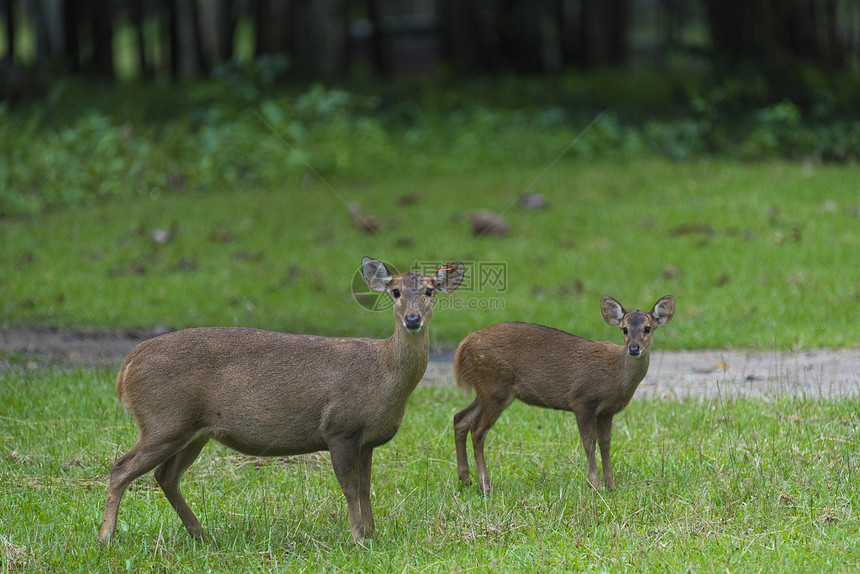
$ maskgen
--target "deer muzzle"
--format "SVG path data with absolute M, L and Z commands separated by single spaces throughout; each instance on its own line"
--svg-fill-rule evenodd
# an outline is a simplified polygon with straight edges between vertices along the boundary
M 415 333 L 421 330 L 422 324 L 420 315 L 416 314 L 410 314 L 405 317 L 404 325 L 407 331 Z

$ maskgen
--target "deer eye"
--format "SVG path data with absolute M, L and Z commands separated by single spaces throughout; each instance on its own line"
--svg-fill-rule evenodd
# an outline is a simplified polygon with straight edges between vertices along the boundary
M 428 298 L 429 297 L 433 295 L 433 288 L 428 287 L 425 292 L 425 294 Z
M 622 330 L 624 335 L 627 335 L 628 333 L 628 329 L 627 327 L 623 327 Z
M 400 290 L 395 288 L 395 289 L 392 290 L 392 294 L 394 297 L 395 298 L 399 298 L 401 294 Z
M 651 332 L 651 327 L 649 326 L 645 326 L 644 329 L 644 333 L 648 334 L 649 333 Z

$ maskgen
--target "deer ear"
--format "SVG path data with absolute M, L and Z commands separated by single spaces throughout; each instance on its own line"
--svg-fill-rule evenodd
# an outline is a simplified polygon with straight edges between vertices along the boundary
M 626 313 L 623 307 L 619 302 L 612 298 L 605 295 L 601 300 L 601 312 L 606 323 L 611 326 L 620 327 L 622 318 L 626 315 Z
M 650 313 L 656 324 L 661 326 L 670 322 L 674 314 L 675 302 L 674 297 L 670 295 L 663 297 L 656 302 Z
M 387 287 L 391 280 L 391 274 L 382 262 L 372 258 L 364 256 L 362 260 L 361 266 L 363 278 L 367 284 L 372 290 L 380 292 L 386 291 Z
M 437 270 L 432 279 L 434 287 L 439 291 L 445 293 L 450 293 L 459 287 L 465 275 L 465 267 L 462 262 L 457 261 L 442 266 Z

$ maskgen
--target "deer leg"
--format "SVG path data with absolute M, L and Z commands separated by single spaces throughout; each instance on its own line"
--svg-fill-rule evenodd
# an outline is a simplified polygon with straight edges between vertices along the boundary
M 347 437 L 333 437 L 329 439 L 329 448 L 334 471 L 347 502 L 351 533 L 356 543 L 362 543 L 364 536 L 364 527 L 362 521 L 360 505 L 360 488 L 361 448 L 357 435 Z
M 588 467 L 588 480 L 592 487 L 599 490 L 600 484 L 596 462 L 595 444 L 596 442 L 596 431 L 595 416 L 590 413 L 575 413 L 580 437 L 586 454 Z
M 466 440 L 476 413 L 480 411 L 480 401 L 476 398 L 470 405 L 455 415 L 453 420 L 458 476 L 463 485 L 469 486 L 471 483 L 467 453 Z
M 485 494 L 491 493 L 492 489 L 487 471 L 484 453 L 484 443 L 486 434 L 496 421 L 507 405 L 495 402 L 489 404 L 486 400 L 473 418 L 471 429 L 475 463 L 477 470 L 478 481 Z
M 363 527 L 362 536 L 366 538 L 373 538 L 375 534 L 375 524 L 372 511 L 371 500 L 372 453 L 374 448 L 370 446 L 363 446 L 360 453 L 359 484 L 359 497 L 361 509 L 361 516 Z
M 165 495 L 191 536 L 197 539 L 203 538 L 204 532 L 201 523 L 187 504 L 182 495 L 179 485 L 181 478 L 197 457 L 209 439 L 207 436 L 201 436 L 190 443 L 181 450 L 159 465 L 156 469 L 154 475 Z
M 610 459 L 610 450 L 612 423 L 612 415 L 604 415 L 596 418 L 596 423 L 597 439 L 600 451 L 601 457 L 604 481 L 608 490 L 615 490 L 614 476 Z
M 118 516 L 118 512 L 122 497 L 129 484 L 139 477 L 148 472 L 182 448 L 186 440 L 165 442 L 151 440 L 141 436 L 131 450 L 124 455 L 113 464 L 111 469 L 103 519 L 100 534 L 101 541 L 107 543 L 114 537 Z

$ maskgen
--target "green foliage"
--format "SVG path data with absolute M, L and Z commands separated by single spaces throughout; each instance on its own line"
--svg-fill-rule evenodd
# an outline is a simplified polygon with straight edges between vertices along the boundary
M 860 92 L 860 83 L 850 77 L 831 80 L 810 72 L 805 77 L 804 102 L 769 94 L 766 83 L 755 77 L 724 77 L 717 83 L 699 78 L 649 72 L 576 74 L 553 78 L 508 77 L 454 82 L 439 78 L 429 81 L 399 81 L 385 85 L 356 82 L 347 87 L 287 86 L 274 83 L 283 63 L 263 61 L 220 72 L 211 81 L 185 86 L 130 84 L 112 87 L 66 81 L 56 83 L 45 101 L 0 108 L 0 217 L 34 214 L 56 206 L 84 204 L 115 196 L 145 195 L 155 192 L 218 187 L 267 187 L 312 170 L 325 176 L 367 180 L 389 173 L 468 173 L 477 166 L 541 167 L 564 149 L 566 157 L 586 159 L 665 157 L 690 160 L 706 153 L 745 161 L 778 158 L 854 162 L 860 155 L 860 120 L 852 103 Z
M 615 420 L 613 462 L 619 489 L 595 493 L 585 481 L 585 459 L 571 414 L 513 404 L 489 433 L 486 452 L 495 493 L 485 499 L 475 487 L 459 487 L 451 431 L 451 416 L 471 400 L 451 388 L 418 387 L 410 402 L 402 427 L 394 440 L 374 451 L 373 499 L 378 538 L 366 547 L 355 547 L 350 538 L 345 504 L 326 453 L 281 459 L 251 459 L 211 442 L 183 479 L 184 494 L 213 540 L 195 544 L 149 473 L 134 483 L 123 497 L 116 542 L 107 549 L 97 542 L 110 465 L 135 442 L 136 425 L 123 414 L 113 395 L 113 372 L 28 370 L 13 368 L 0 373 L 0 506 L 3 510 L 0 546 L 0 568 L 9 572 L 67 572 L 169 570 L 173 572 L 364 571 L 618 571 L 852 571 L 860 560 L 860 547 L 846 542 L 860 537 L 856 473 L 860 432 L 857 398 L 809 399 L 776 396 L 768 400 L 635 401 Z

